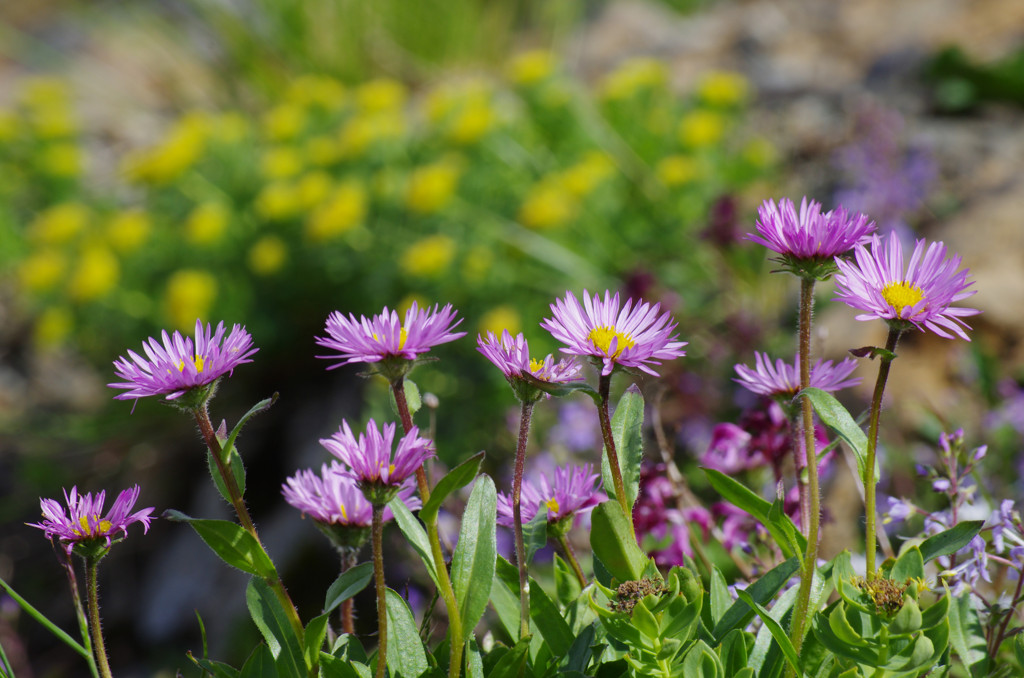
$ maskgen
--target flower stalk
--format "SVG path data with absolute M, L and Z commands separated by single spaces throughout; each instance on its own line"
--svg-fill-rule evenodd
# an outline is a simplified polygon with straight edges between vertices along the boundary
M 581 589 L 586 587 L 589 583 L 580 566 L 570 542 L 565 534 L 560 532 L 555 542 L 555 546 L 570 565 L 580 585 Z
M 877 576 L 876 565 L 876 489 L 877 480 L 874 476 L 878 439 L 878 428 L 883 395 L 897 344 L 903 330 L 894 325 L 890 327 L 884 353 L 879 354 L 879 370 L 873 395 L 870 413 L 866 457 L 863 481 L 865 495 L 866 533 L 865 551 L 866 561 L 866 579 L 871 580 Z
M 382 538 L 383 532 L 383 515 L 384 505 L 374 503 L 372 522 L 372 546 L 377 603 L 378 631 L 378 657 L 376 673 L 376 678 L 386 678 L 387 672 L 387 625 L 386 588 L 384 579 Z
M 599 379 L 599 393 L 600 403 L 598 408 L 601 430 L 613 479 L 615 495 L 627 519 L 631 533 L 635 539 L 635 532 L 632 515 L 632 508 L 626 496 L 621 470 L 611 427 L 611 421 L 609 413 L 610 388 L 611 374 L 602 374 Z
M 98 593 L 98 565 L 103 555 L 95 556 L 91 555 L 85 557 L 87 601 L 88 614 L 93 653 L 99 673 L 102 678 L 112 678 L 103 637 L 99 610 Z
M 520 618 L 520 639 L 529 635 L 529 589 L 526 552 L 523 531 L 521 509 L 521 493 L 527 444 L 534 403 L 523 400 L 521 408 L 521 417 L 515 462 L 512 495 L 513 525 L 515 540 L 516 559 L 519 572 L 521 613 Z

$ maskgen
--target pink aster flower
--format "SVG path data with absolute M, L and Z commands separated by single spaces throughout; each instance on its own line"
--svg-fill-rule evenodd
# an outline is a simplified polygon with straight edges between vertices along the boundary
M 372 418 L 367 425 L 365 434 L 360 433 L 358 439 L 353 434 L 347 421 L 343 421 L 341 428 L 328 439 L 321 439 L 320 443 L 331 453 L 347 465 L 365 493 L 368 486 L 399 488 L 427 459 L 436 456 L 431 440 L 419 437 L 419 430 L 415 426 L 399 440 L 394 450 L 395 423 L 385 424 L 381 430 Z
M 102 540 L 106 548 L 112 547 L 112 538 L 118 533 L 127 536 L 126 526 L 136 522 L 142 523 L 145 534 L 153 519 L 150 515 L 154 509 L 150 507 L 134 513 L 130 513 L 140 493 L 139 485 L 120 492 L 107 514 L 103 515 L 105 490 L 94 495 L 90 492 L 80 496 L 75 486 L 69 493 L 65 490 L 64 494 L 67 513 L 57 500 L 41 498 L 40 505 L 44 520 L 40 523 L 28 524 L 43 530 L 47 538 L 57 537 L 69 555 L 78 544 L 97 544 Z
M 661 365 L 660 361 L 685 356 L 682 348 L 688 342 L 678 342 L 672 333 L 676 326 L 668 311 L 659 316 L 660 304 L 649 305 L 641 300 L 635 304 L 630 298 L 620 310 L 619 294 L 612 296 L 606 290 L 603 302 L 599 295 L 591 296 L 584 290 L 582 307 L 571 291 L 550 306 L 554 317 L 541 321 L 541 326 L 566 346 L 562 351 L 571 355 L 591 356 L 603 362 L 602 376 L 609 375 L 616 365 L 639 369 L 654 376 L 659 376 L 648 364 Z
M 318 476 L 312 469 L 300 470 L 282 485 L 282 492 L 287 502 L 319 523 L 370 529 L 372 518 L 372 507 L 359 488 L 355 477 L 343 464 L 333 461 L 330 465 L 324 464 Z M 420 499 L 415 495 L 416 487 L 414 478 L 410 476 L 401 485 L 397 496 L 411 511 L 421 507 Z M 385 508 L 383 516 L 385 522 L 393 518 L 390 508 Z
M 486 341 L 478 334 L 478 350 L 502 371 L 518 397 L 525 402 L 534 402 L 541 397 L 541 391 L 525 381 L 524 375 L 529 375 L 536 379 L 553 384 L 564 383 L 583 379 L 579 374 L 581 367 L 574 358 L 564 359 L 556 363 L 551 353 L 542 360 L 530 358 L 528 343 L 521 332 L 513 338 L 507 329 L 499 339 L 493 332 L 488 332 Z M 545 394 L 549 399 L 551 394 Z
M 162 331 L 162 343 L 151 337 L 142 345 L 147 359 L 128 349 L 128 358 L 122 356 L 114 362 L 116 375 L 125 381 L 107 384 L 111 388 L 128 390 L 113 397 L 123 400 L 164 394 L 167 400 L 175 400 L 192 389 L 209 385 L 241 364 L 252 362 L 249 358 L 259 350 L 252 345 L 252 339 L 244 327 L 236 324 L 225 339 L 225 324 L 220 322 L 215 331 L 197 319 L 195 329 L 195 339 L 184 337 L 177 330 L 171 335 Z
M 820 202 L 809 201 L 804 196 L 798 213 L 792 200 L 782 198 L 777 207 L 773 200 L 766 200 L 758 209 L 759 218 L 756 223 L 756 233 L 747 234 L 746 238 L 782 255 L 800 259 L 829 259 L 846 253 L 859 243 L 864 242 L 869 234 L 875 230 L 875 224 L 862 214 L 851 215 L 841 206 L 832 211 L 822 214 Z
M 398 313 L 385 307 L 382 313 L 371 318 L 361 316 L 358 320 L 350 313 L 347 318 L 338 311 L 332 312 L 327 319 L 325 328 L 329 337 L 316 337 L 316 343 L 326 349 L 337 351 L 339 355 L 324 355 L 316 357 L 339 361 L 327 368 L 331 370 L 346 364 L 362 362 L 373 363 L 392 358 L 415 360 L 417 356 L 428 351 L 434 346 L 452 341 L 464 336 L 466 332 L 452 332 L 463 321 L 455 319 L 456 312 L 450 304 L 440 309 L 436 304 L 433 310 L 420 308 L 414 301 L 404 316 L 404 322 L 400 321 Z
M 924 239 L 918 240 L 905 271 L 901 244 L 895 233 L 884 243 L 876 236 L 872 237 L 870 250 L 861 244 L 855 248 L 855 261 L 836 260 L 841 274 L 836 276 L 837 299 L 864 313 L 855 317 L 859 320 L 882 319 L 903 329 L 913 326 L 923 331 L 927 329 L 944 338 L 953 338 L 953 334 L 965 340 L 970 340 L 963 329 L 971 329 L 961 318 L 981 313 L 978 309 L 951 306 L 957 302 L 972 296 L 976 292 L 968 289 L 974 283 L 967 281 L 968 269 L 959 270 L 961 258 L 955 255 L 948 259 L 945 245 L 941 242 L 926 243 Z
M 753 393 L 771 397 L 779 396 L 790 398 L 800 390 L 799 367 L 799 355 L 790 364 L 778 358 L 773 366 L 767 354 L 755 352 L 755 369 L 743 364 L 738 364 L 733 367 L 740 378 L 733 379 Z M 848 378 L 857 366 L 856 360 L 847 358 L 835 365 L 831 360 L 818 360 L 811 368 L 809 386 L 832 392 L 858 384 L 861 378 Z
M 581 467 L 571 465 L 555 468 L 553 481 L 549 481 L 547 476 L 540 474 L 536 484 L 524 479 L 521 491 L 521 518 L 524 524 L 530 522 L 542 508 L 547 509 L 548 523 L 557 523 L 569 517 L 582 515 L 608 498 L 599 490 L 601 483 L 600 474 L 594 473 L 592 465 L 587 464 Z M 500 492 L 497 501 L 497 523 L 507 527 L 513 527 L 513 515 L 512 496 Z

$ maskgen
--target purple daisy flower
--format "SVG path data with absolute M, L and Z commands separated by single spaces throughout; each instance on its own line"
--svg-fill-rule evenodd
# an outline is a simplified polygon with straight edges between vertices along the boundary
M 225 325 L 220 321 L 215 331 L 197 319 L 195 329 L 195 340 L 176 331 L 171 335 L 162 330 L 162 343 L 151 337 L 142 345 L 147 359 L 128 349 L 128 358 L 122 356 L 114 362 L 116 375 L 125 381 L 107 384 L 111 388 L 128 390 L 113 397 L 123 400 L 164 394 L 167 400 L 177 399 L 193 388 L 207 386 L 226 374 L 230 374 L 236 366 L 251 362 L 250 357 L 259 350 L 252 345 L 252 339 L 244 327 L 236 323 L 225 339 Z
M 660 365 L 660 361 L 685 356 L 682 348 L 688 342 L 678 342 L 672 333 L 676 326 L 668 311 L 659 316 L 660 304 L 651 305 L 641 300 L 635 304 L 630 298 L 620 310 L 619 293 L 612 296 L 606 290 L 603 302 L 597 293 L 591 298 L 585 289 L 582 307 L 571 291 L 550 306 L 554 317 L 541 321 L 540 325 L 566 346 L 562 351 L 573 355 L 591 356 L 603 362 L 602 376 L 610 375 L 615 365 L 639 369 L 654 376 L 659 375 L 647 365 Z
M 141 521 L 145 533 L 149 529 L 153 507 L 146 508 L 134 513 L 130 513 L 140 493 L 140 486 L 135 486 L 120 492 L 107 514 L 102 516 L 106 491 L 101 491 L 95 495 L 88 493 L 79 495 L 75 486 L 69 493 L 65 490 L 64 494 L 67 513 L 57 500 L 40 498 L 40 505 L 44 519 L 41 523 L 29 523 L 28 525 L 44 530 L 47 538 L 57 537 L 69 555 L 77 545 L 88 543 L 98 544 L 101 539 L 107 549 L 112 546 L 112 538 L 118 533 L 127 536 L 126 526 Z
M 792 200 L 782 198 L 777 207 L 773 200 L 766 200 L 758 209 L 759 217 L 755 225 L 757 233 L 748 233 L 746 238 L 782 255 L 802 260 L 814 260 L 829 259 L 849 251 L 857 244 L 863 242 L 876 226 L 863 214 L 851 215 L 841 206 L 832 211 L 822 214 L 820 202 L 808 201 L 804 196 L 798 213 Z
M 524 524 L 533 519 L 541 508 L 546 508 L 549 524 L 557 523 L 569 517 L 582 515 L 608 498 L 599 490 L 601 483 L 600 474 L 594 473 L 593 465 L 587 464 L 581 467 L 571 465 L 555 468 L 553 481 L 549 481 L 547 476 L 539 473 L 537 485 L 524 479 L 521 490 L 521 518 Z M 514 523 L 513 516 L 512 496 L 499 492 L 497 502 L 497 522 L 506 527 L 512 527 Z
M 557 362 L 550 353 L 542 360 L 530 358 L 528 343 L 523 334 L 519 333 L 513 338 L 508 330 L 504 330 L 500 338 L 488 331 L 486 340 L 478 334 L 478 350 L 501 370 L 521 400 L 532 402 L 539 399 L 541 392 L 526 382 L 523 375 L 529 375 L 547 383 L 563 383 L 580 380 L 579 374 L 581 367 L 574 358 L 564 359 Z M 549 399 L 551 394 L 545 394 Z
M 420 308 L 414 301 L 401 322 L 398 313 L 385 307 L 382 313 L 369 319 L 362 315 L 358 320 L 350 313 L 347 318 L 339 311 L 332 312 L 327 319 L 325 329 L 329 337 L 316 337 L 317 345 L 336 351 L 339 355 L 324 355 L 316 357 L 340 361 L 327 368 L 334 369 L 346 364 L 362 362 L 373 363 L 392 358 L 415 360 L 418 355 L 427 352 L 434 346 L 460 338 L 467 333 L 451 331 L 463 321 L 455 318 L 456 312 L 450 304 L 440 309 L 436 304 L 433 310 Z
M 372 507 L 359 488 L 355 477 L 343 464 L 333 461 L 330 465 L 324 464 L 318 476 L 312 469 L 300 470 L 282 485 L 282 492 L 287 502 L 319 523 L 362 528 L 371 528 L 372 516 Z M 420 508 L 421 503 L 416 493 L 415 479 L 411 476 L 401 484 L 397 496 L 411 511 Z M 390 508 L 385 508 L 383 515 L 385 522 L 393 518 Z
M 799 354 L 792 363 L 787 363 L 778 358 L 773 366 L 767 354 L 755 352 L 755 368 L 751 368 L 745 364 L 737 364 L 733 367 L 739 377 L 732 380 L 756 394 L 772 397 L 778 396 L 791 398 L 800 390 L 799 367 Z M 810 378 L 810 386 L 831 392 L 859 384 L 861 378 L 848 378 L 858 365 L 856 360 L 848 358 L 835 365 L 831 360 L 819 360 L 811 367 Z
M 953 338 L 953 334 L 965 340 L 970 340 L 964 329 L 971 329 L 961 318 L 981 313 L 976 309 L 951 306 L 956 302 L 972 296 L 976 292 L 968 289 L 974 283 L 967 281 L 968 269 L 958 270 L 962 259 L 955 255 L 946 259 L 946 247 L 941 241 L 926 245 L 925 239 L 918 240 L 905 273 L 902 246 L 897 236 L 891 234 L 885 245 L 877 236 L 872 236 L 870 252 L 863 244 L 855 247 L 855 261 L 836 260 L 840 273 L 836 278 L 837 299 L 864 313 L 855 317 L 859 320 L 883 319 L 900 329 L 915 327 L 923 331 L 927 329 L 944 338 Z
M 353 475 L 365 493 L 367 487 L 385 487 L 397 490 L 427 459 L 436 456 L 431 440 L 419 437 L 419 429 L 415 426 L 399 440 L 397 447 L 392 455 L 396 427 L 394 423 L 385 424 L 381 430 L 372 418 L 367 425 L 365 434 L 360 433 L 358 439 L 354 436 L 347 421 L 343 421 L 341 429 L 328 439 L 321 439 L 320 443 L 331 453 L 351 468 Z

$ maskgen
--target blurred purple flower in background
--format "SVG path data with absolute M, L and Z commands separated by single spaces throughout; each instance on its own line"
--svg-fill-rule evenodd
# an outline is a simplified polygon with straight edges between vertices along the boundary
M 705 540 L 709 537 L 711 528 L 711 513 L 703 507 L 680 507 L 679 496 L 673 483 L 665 476 L 665 464 L 645 463 L 642 468 L 637 502 L 633 508 L 633 519 L 637 536 L 641 543 L 656 544 L 648 553 L 660 567 L 681 566 L 685 564 L 684 557 L 694 556 L 691 543 L 691 523 L 696 524 Z
M 560 402 L 558 409 L 558 420 L 548 431 L 548 446 L 561 446 L 572 452 L 592 451 L 598 448 L 600 441 L 600 430 L 597 421 L 593 415 L 593 406 L 588 402 L 567 399 Z

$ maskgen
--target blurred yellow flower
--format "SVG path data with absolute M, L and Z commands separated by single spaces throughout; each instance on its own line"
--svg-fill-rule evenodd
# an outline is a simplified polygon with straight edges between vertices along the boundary
M 294 104 L 282 104 L 273 108 L 265 114 L 262 120 L 263 131 L 266 137 L 272 141 L 278 142 L 291 140 L 297 136 L 303 131 L 306 121 L 306 114 L 302 107 Z
M 472 144 L 478 141 L 494 127 L 497 119 L 496 113 L 489 101 L 478 101 L 474 100 L 466 104 L 449 125 L 447 137 L 456 143 L 466 145 Z
M 332 177 L 324 171 L 315 171 L 306 174 L 299 180 L 296 186 L 296 190 L 300 203 L 305 210 L 314 207 L 323 202 L 329 193 L 333 185 Z
M 572 194 L 565 189 L 558 181 L 541 181 L 529 191 L 519 210 L 519 221 L 528 227 L 536 229 L 552 228 L 566 224 L 575 216 L 577 204 Z
M 79 253 L 74 271 L 68 284 L 68 291 L 71 298 L 80 301 L 90 301 L 106 295 L 117 283 L 120 277 L 120 265 L 116 256 L 106 247 L 98 245 L 89 245 Z
M 422 309 L 426 308 L 430 305 L 428 301 L 423 295 L 415 293 L 410 293 L 401 299 L 395 309 L 399 316 L 404 318 L 405 315 L 411 307 L 413 303 L 416 303 L 418 307 Z
M 400 256 L 399 265 L 403 272 L 410 275 L 421 277 L 435 277 L 447 271 L 456 253 L 456 244 L 453 239 L 444 235 L 438 234 L 421 239 L 413 244 Z
M 27 79 L 22 84 L 19 94 L 19 100 L 21 104 L 28 108 L 39 110 L 44 109 L 62 108 L 68 106 L 70 102 L 70 89 L 67 82 L 58 78 L 45 76 Z
M 494 255 L 492 248 L 482 245 L 475 245 L 464 255 L 462 266 L 463 277 L 469 282 L 473 283 L 480 282 L 490 274 L 493 269 Z
M 213 275 L 206 271 L 191 269 L 182 269 L 173 273 L 169 278 L 166 286 L 164 299 L 166 316 L 176 329 L 189 330 L 194 328 L 197 318 L 206 319 L 218 292 L 217 282 Z
M 304 149 L 305 159 L 310 165 L 317 166 L 326 166 L 335 163 L 339 158 L 340 153 L 339 142 L 333 136 L 320 135 L 310 138 L 305 144 Z
M 450 159 L 442 159 L 441 161 L 415 169 L 410 175 L 408 187 L 406 193 L 406 205 L 411 211 L 423 214 L 437 212 L 449 203 L 457 188 L 461 170 L 458 162 Z
M 743 148 L 741 152 L 744 159 L 752 165 L 759 168 L 764 168 L 769 167 L 777 161 L 777 150 L 772 142 L 764 138 L 759 137 L 750 140 Z
M 671 155 L 660 160 L 655 167 L 655 173 L 658 179 L 667 187 L 676 187 L 690 182 L 697 178 L 698 172 L 698 165 L 692 158 L 681 155 Z
M 615 167 L 610 157 L 604 153 L 597 151 L 591 151 L 586 154 L 580 162 L 564 171 L 561 175 L 560 180 L 565 189 L 575 197 L 580 198 L 589 194 L 606 179 L 614 174 Z
M 519 54 L 511 60 L 507 69 L 507 77 L 514 83 L 520 85 L 531 85 L 549 77 L 555 70 L 556 62 L 555 58 L 551 52 L 544 50 L 535 50 Z
M 50 348 L 60 345 L 70 335 L 73 328 L 73 317 L 67 308 L 51 306 L 43 310 L 36 320 L 33 330 L 33 341 L 39 348 Z
M 275 236 L 264 236 L 255 242 L 249 250 L 247 258 L 248 264 L 251 270 L 258 275 L 264 276 L 273 274 L 280 270 L 286 261 L 288 252 L 286 242 Z
M 128 180 L 139 183 L 166 184 L 176 179 L 194 164 L 204 152 L 209 123 L 207 116 L 194 112 L 184 116 L 173 126 L 165 140 L 154 148 L 137 152 L 127 156 L 123 164 L 122 171 Z
M 407 94 L 405 86 L 401 83 L 395 80 L 387 78 L 380 78 L 368 82 L 358 87 L 355 92 L 356 101 L 361 110 L 369 112 L 389 112 L 396 111 L 404 105 Z
M 338 149 L 340 157 L 348 159 L 360 156 L 369 147 L 376 142 L 400 137 L 405 131 L 405 122 L 400 113 L 383 113 L 371 115 L 358 115 L 349 119 L 341 130 Z
M 261 158 L 261 171 L 264 176 L 270 179 L 283 179 L 292 177 L 298 174 L 303 168 L 302 158 L 296 148 L 284 146 L 277 146 L 264 151 Z
M 185 237 L 188 242 L 195 245 L 209 245 L 217 243 L 223 238 L 231 219 L 231 212 L 228 206 L 219 201 L 211 200 L 196 205 L 190 213 L 185 222 Z
M 314 242 L 320 242 L 332 239 L 347 232 L 362 223 L 366 215 L 367 207 L 367 192 L 363 185 L 354 180 L 348 180 L 339 184 L 325 201 L 308 216 L 305 227 L 306 238 Z
M 723 107 L 730 107 L 738 105 L 745 101 L 749 93 L 749 83 L 744 76 L 736 72 L 718 71 L 713 71 L 706 74 L 698 85 L 697 92 L 699 99 L 712 106 Z
M 303 106 L 316 106 L 328 110 L 337 110 L 345 103 L 346 97 L 345 87 L 336 80 L 328 76 L 306 74 L 294 79 L 290 84 L 285 96 L 287 101 Z
M 0 109 L 0 143 L 10 142 L 17 138 L 21 130 L 21 123 L 19 118 L 13 111 Z
M 67 265 L 66 257 L 61 253 L 53 250 L 40 250 L 32 253 L 21 262 L 18 272 L 20 282 L 25 289 L 31 292 L 41 292 L 52 288 L 63 279 Z
M 223 113 L 212 118 L 209 125 L 209 135 L 212 140 L 224 144 L 237 144 L 249 136 L 250 128 L 249 120 L 240 113 L 232 111 Z
M 633 58 L 625 61 L 620 66 L 605 77 L 599 88 L 603 97 L 608 100 L 620 100 L 629 98 L 643 90 L 664 87 L 668 81 L 668 71 L 664 63 L 655 59 L 645 58 Z
M 74 202 L 68 202 L 53 206 L 38 214 L 28 227 L 28 234 L 32 241 L 51 245 L 69 242 L 83 231 L 87 226 L 91 216 L 88 207 L 80 203 Z
M 42 139 L 62 139 L 75 135 L 78 129 L 77 122 L 69 110 L 53 110 L 48 109 L 30 113 L 29 122 L 36 135 Z
M 685 115 L 679 123 L 678 132 L 679 140 L 686 146 L 692 148 L 700 148 L 714 145 L 722 139 L 725 129 L 725 121 L 722 116 L 715 112 L 704 110 L 695 110 Z
M 489 331 L 501 336 L 502 332 L 507 329 L 513 336 L 522 330 L 521 321 L 521 316 L 515 308 L 507 305 L 499 305 L 486 312 L 481 318 L 478 324 L 478 330 L 480 334 L 485 335 Z
M 152 228 L 152 224 L 149 215 L 144 211 L 137 209 L 133 209 L 120 212 L 112 217 L 106 228 L 107 240 L 114 249 L 122 253 L 128 253 L 136 251 L 147 239 Z
M 302 210 L 302 203 L 298 192 L 294 186 L 287 182 L 277 181 L 265 185 L 255 199 L 254 207 L 257 214 L 267 220 L 283 220 L 294 216 Z
M 82 160 L 80 148 L 72 143 L 59 143 L 44 148 L 40 155 L 40 167 L 43 172 L 51 176 L 61 178 L 70 178 L 80 174 L 82 167 Z

